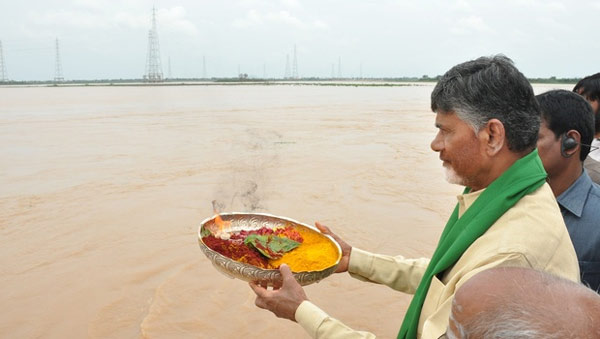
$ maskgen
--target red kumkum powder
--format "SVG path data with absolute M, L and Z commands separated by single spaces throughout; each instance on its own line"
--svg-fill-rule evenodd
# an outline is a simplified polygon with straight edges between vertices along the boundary
M 268 259 L 255 250 L 250 248 L 243 243 L 243 240 L 226 240 L 210 235 L 202 238 L 203 242 L 211 249 L 227 257 L 237 261 L 242 262 L 256 266 L 260 268 L 269 269 Z
M 269 264 L 269 259 L 253 248 L 248 247 L 243 241 L 249 234 L 266 235 L 275 235 L 285 237 L 298 242 L 302 243 L 303 239 L 299 232 L 290 226 L 280 228 L 272 229 L 265 227 L 255 230 L 248 231 L 243 230 L 236 234 L 232 234 L 229 240 L 225 240 L 211 235 L 201 238 L 207 247 L 231 259 L 265 269 L 276 268 Z

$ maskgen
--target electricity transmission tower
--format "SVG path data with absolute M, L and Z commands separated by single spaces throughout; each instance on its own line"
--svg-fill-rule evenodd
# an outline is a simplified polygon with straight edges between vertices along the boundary
M 292 77 L 293 79 L 297 79 L 299 78 L 298 73 L 297 56 L 296 49 L 296 45 L 294 45 L 293 63 L 292 70 Z
M 170 79 L 172 78 L 171 67 L 171 59 L 169 55 L 168 60 L 168 78 Z
M 359 71 L 359 78 L 362 79 L 363 79 L 363 65 L 361 61 Z
M 4 60 L 2 47 L 2 43 L 0 40 L 0 82 L 4 82 L 8 81 L 8 77 L 6 69 L 5 61 Z
M 64 80 L 60 58 L 59 43 L 58 38 L 56 38 L 55 45 L 56 54 L 55 59 L 55 73 L 54 82 L 63 82 Z
M 148 38 L 148 47 L 146 67 L 146 71 L 144 76 L 144 80 L 148 82 L 163 82 L 163 76 L 160 56 L 160 52 L 159 43 L 156 25 L 156 12 L 153 6 L 152 15 L 152 26 L 149 31 Z
M 290 65 L 289 54 L 286 54 L 286 66 L 285 68 L 284 79 L 289 79 L 290 77 Z
M 206 64 L 206 60 L 204 55 L 203 57 L 203 67 L 202 78 L 205 79 L 207 78 Z
M 342 78 L 341 63 L 341 57 L 338 57 L 338 78 L 342 79 L 340 78 Z

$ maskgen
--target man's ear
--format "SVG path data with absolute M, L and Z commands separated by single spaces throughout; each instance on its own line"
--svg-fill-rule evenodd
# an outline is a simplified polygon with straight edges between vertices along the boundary
M 561 153 L 563 157 L 568 158 L 580 151 L 580 147 L 581 137 L 580 133 L 576 130 L 570 130 L 565 133 L 561 139 Z M 564 141 L 568 139 L 571 139 L 575 141 L 573 144 L 569 145 Z
M 485 126 L 482 131 L 484 133 L 482 136 L 485 143 L 485 149 L 486 153 L 490 156 L 494 156 L 501 150 L 504 145 L 506 138 L 505 129 L 503 124 L 500 120 L 496 119 L 490 119 Z

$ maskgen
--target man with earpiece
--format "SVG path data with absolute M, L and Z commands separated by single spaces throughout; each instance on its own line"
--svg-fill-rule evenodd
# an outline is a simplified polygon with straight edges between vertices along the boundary
M 584 162 L 584 166 L 593 181 L 600 184 L 600 73 L 596 73 L 580 80 L 573 89 L 573 91 L 583 96 L 590 104 L 594 112 L 595 122 L 595 135 L 591 145 L 596 147 L 594 148 L 590 152 Z
M 600 291 L 600 186 L 594 183 L 583 166 L 583 162 L 590 151 L 590 144 L 594 136 L 594 115 L 590 104 L 581 96 L 573 92 L 562 90 L 553 90 L 536 96 L 542 113 L 542 120 L 537 144 L 539 155 L 548 174 L 548 182 L 559 204 L 563 217 L 576 251 L 580 267 L 581 281 L 595 291 Z

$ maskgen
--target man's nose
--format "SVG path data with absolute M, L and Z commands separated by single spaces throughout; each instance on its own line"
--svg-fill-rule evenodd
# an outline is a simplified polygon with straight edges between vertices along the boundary
M 439 132 L 432 141 L 430 145 L 431 149 L 436 152 L 440 152 L 441 151 L 443 147 L 443 143 L 440 137 L 440 136 Z

